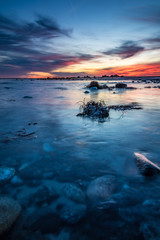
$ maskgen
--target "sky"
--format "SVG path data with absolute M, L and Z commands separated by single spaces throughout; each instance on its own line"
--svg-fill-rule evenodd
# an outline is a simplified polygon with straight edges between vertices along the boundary
M 83 76 L 87 75 L 92 76 L 110 75 L 115 74 L 129 76 L 160 76 L 160 1 L 158 0 L 71 0 L 0 0 L 0 77 L 12 78 L 66 77 Z

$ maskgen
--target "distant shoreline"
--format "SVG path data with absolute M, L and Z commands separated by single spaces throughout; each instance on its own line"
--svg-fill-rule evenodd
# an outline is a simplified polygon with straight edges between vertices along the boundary
M 141 80 L 145 78 L 153 78 L 155 80 L 159 80 L 160 76 L 134 76 L 130 77 L 125 76 L 109 77 L 110 76 L 106 77 L 100 77 L 96 76 L 98 77 L 67 77 L 63 78 L 65 77 L 53 78 L 13 78 L 9 77 L 11 78 L 6 78 L 0 77 L 0 80 L 10 79 L 15 80 L 73 80 L 77 81 L 78 79 L 78 81 L 93 80 L 93 79 L 98 80 L 112 80 L 116 81 L 123 80 L 136 79 Z

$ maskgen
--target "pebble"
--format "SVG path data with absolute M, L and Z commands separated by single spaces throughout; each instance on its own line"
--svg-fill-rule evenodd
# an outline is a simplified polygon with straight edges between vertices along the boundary
M 0 184 L 3 184 L 7 182 L 13 177 L 15 173 L 15 169 L 14 168 L 2 167 L 0 169 Z

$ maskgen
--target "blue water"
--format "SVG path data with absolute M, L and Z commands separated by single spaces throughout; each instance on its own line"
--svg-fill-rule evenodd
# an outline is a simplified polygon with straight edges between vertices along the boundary
M 133 154 L 139 152 L 155 163 L 160 164 L 160 88 L 144 88 L 148 86 L 155 86 L 159 84 L 149 83 L 134 83 L 126 79 L 128 86 L 135 86 L 136 90 L 114 90 L 116 94 L 112 91 L 104 90 L 91 91 L 88 95 L 84 93 L 85 87 L 90 81 L 20 80 L 9 79 L 0 81 L 0 165 L 15 168 L 17 177 L 23 181 L 19 184 L 10 182 L 0 188 L 1 195 L 9 196 L 17 200 L 23 208 L 20 218 L 9 234 L 5 239 L 48 239 L 79 240 L 110 239 L 114 240 L 129 239 L 160 239 L 159 219 L 160 209 L 160 176 L 148 178 L 142 176 L 137 168 Z M 36 231 L 31 225 L 26 227 L 25 216 L 31 215 L 32 219 L 40 209 L 47 213 L 48 209 L 57 208 L 54 204 L 62 198 L 59 188 L 68 182 L 80 188 L 85 196 L 85 200 L 82 204 L 86 206 L 86 211 L 81 220 L 73 224 L 61 220 L 56 230 L 41 231 L 41 225 L 37 225 Z M 109 118 L 103 123 L 93 120 L 76 116 L 79 111 L 80 104 L 84 99 L 97 101 L 103 100 L 109 105 L 137 102 L 142 106 L 143 110 L 132 110 L 123 112 L 111 110 Z M 87 190 L 91 182 L 98 178 L 111 175 L 115 177 L 116 190 L 110 194 L 105 204 L 100 206 L 88 195 Z M 58 195 L 55 199 L 42 198 L 40 206 L 31 198 L 32 192 L 37 194 L 37 188 L 52 185 Z M 108 81 L 108 86 L 114 85 L 115 81 Z M 52 224 L 55 225 L 56 220 L 52 220 Z M 30 238 L 25 237 L 30 233 Z M 19 223 L 24 221 L 24 225 Z

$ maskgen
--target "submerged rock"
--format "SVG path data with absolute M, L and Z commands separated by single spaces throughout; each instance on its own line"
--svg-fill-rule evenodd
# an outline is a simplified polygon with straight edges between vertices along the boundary
M 159 222 L 157 224 L 157 220 L 156 222 L 149 221 L 151 222 L 142 222 L 140 226 L 140 233 L 141 231 L 145 240 L 158 240 L 160 239 L 160 235 Z
M 23 181 L 20 177 L 16 176 L 14 176 L 11 180 L 11 184 L 17 187 L 18 186 L 19 186 L 23 185 Z
M 136 159 L 137 166 L 141 173 L 142 174 L 146 176 L 152 176 L 156 174 L 160 173 L 160 167 L 155 164 L 149 160 L 143 155 L 139 153 L 135 152 L 134 154 Z
M 108 176 L 104 176 L 97 178 L 90 183 L 87 190 L 87 195 L 88 197 L 91 201 L 96 203 L 96 205 L 98 205 L 105 202 L 109 199 L 111 195 L 116 189 L 116 178 L 114 176 L 110 175 Z
M 3 184 L 10 180 L 14 175 L 15 173 L 15 169 L 13 168 L 1 167 L 0 170 L 0 184 Z
M 71 224 L 75 224 L 77 223 L 85 216 L 86 212 L 86 206 L 83 204 L 76 204 L 73 202 L 68 200 L 62 204 L 61 203 L 58 205 L 59 215 L 62 220 L 67 223 Z
M 18 202 L 12 199 L 13 198 L 5 197 L 0 197 L 0 234 L 1 234 L 9 230 L 18 217 L 21 211 L 21 207 Z
M 63 192 L 65 197 L 67 197 L 67 198 L 72 200 L 76 202 L 83 203 L 85 202 L 85 195 L 82 190 L 75 185 L 70 183 L 66 183 L 63 188 Z
M 62 222 L 57 214 L 51 211 L 49 211 L 49 209 L 42 208 L 38 211 L 39 212 L 35 211 L 28 216 L 25 221 L 24 226 L 25 229 L 30 230 L 34 232 L 38 231 L 44 234 L 52 233 L 56 233 L 59 232 L 59 231 L 62 226 L 61 227 L 61 222 Z
M 114 86 L 117 88 L 127 88 L 127 84 L 123 83 L 118 83 Z

